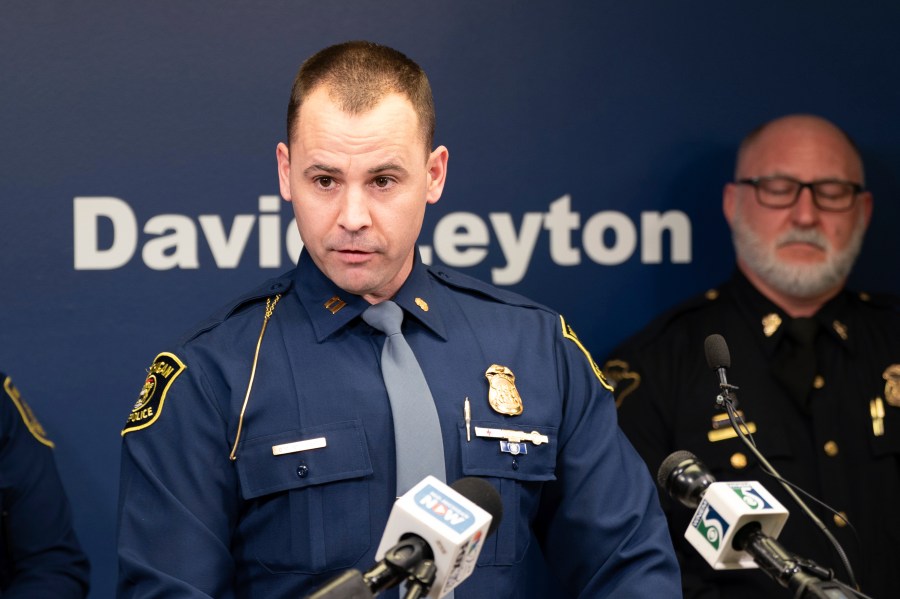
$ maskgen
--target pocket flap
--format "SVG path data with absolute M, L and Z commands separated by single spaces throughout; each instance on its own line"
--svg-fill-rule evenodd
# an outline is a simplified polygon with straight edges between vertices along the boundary
M 273 493 L 336 481 L 356 478 L 371 475 L 373 471 L 361 421 L 352 420 L 299 429 L 244 441 L 240 448 L 236 462 L 243 498 L 247 500 Z M 275 455 L 272 447 L 287 446 L 288 453 Z
M 471 421 L 471 441 L 467 441 L 465 424 L 461 422 L 458 427 L 461 440 L 462 454 L 462 470 L 465 475 L 496 477 L 526 481 L 547 481 L 556 479 L 555 471 L 557 448 L 557 429 L 541 425 L 533 425 L 517 422 L 515 427 L 505 426 L 496 422 L 484 421 Z M 525 442 L 527 452 L 515 455 L 501 451 L 500 439 L 475 436 L 474 430 L 476 426 L 487 428 L 513 428 L 517 431 L 529 432 L 535 431 L 548 438 L 548 442 L 536 445 L 531 442 Z

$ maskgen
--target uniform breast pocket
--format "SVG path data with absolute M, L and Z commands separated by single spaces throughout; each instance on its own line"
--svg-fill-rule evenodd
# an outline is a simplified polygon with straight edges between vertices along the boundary
M 240 546 L 234 550 L 244 559 L 257 561 L 271 571 L 312 573 L 347 567 L 358 561 L 370 547 L 370 531 L 369 491 L 366 479 L 373 471 L 361 422 L 354 420 L 291 431 L 245 441 L 236 464 L 239 475 L 242 496 L 245 502 L 238 535 Z
M 522 561 L 532 539 L 531 525 L 537 511 L 543 483 L 556 479 L 555 470 L 557 447 L 557 429 L 544 426 L 517 422 L 515 429 L 528 432 L 535 431 L 547 437 L 549 442 L 536 445 L 528 441 L 517 447 L 501 447 L 501 439 L 479 437 L 473 434 L 470 441 L 466 441 L 466 430 L 464 424 L 459 426 L 462 451 L 462 470 L 465 475 L 485 478 L 499 490 L 503 507 L 503 515 L 499 528 L 486 542 L 478 561 L 479 565 L 511 565 Z M 499 423 L 471 421 L 472 427 L 497 428 Z

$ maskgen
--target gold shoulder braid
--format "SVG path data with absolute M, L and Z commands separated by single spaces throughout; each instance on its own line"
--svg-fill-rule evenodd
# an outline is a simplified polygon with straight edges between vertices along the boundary
M 266 308 L 264 319 L 256 347 L 247 388 L 239 418 L 239 422 L 234 443 L 229 457 L 231 461 L 235 461 L 237 457 L 236 452 L 242 430 L 243 420 L 248 403 L 256 371 L 261 344 L 266 330 L 267 324 L 273 313 L 276 305 L 280 299 L 281 293 L 267 299 Z
M 595 375 L 603 387 L 609 391 L 614 393 L 614 388 L 608 383 L 602 371 L 596 364 L 587 348 L 581 343 L 571 326 L 567 324 L 562 315 L 559 315 L 563 337 L 574 342 L 587 358 Z

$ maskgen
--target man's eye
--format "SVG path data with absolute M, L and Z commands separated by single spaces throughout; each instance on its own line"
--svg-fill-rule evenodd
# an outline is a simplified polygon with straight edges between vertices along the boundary
M 383 176 L 374 178 L 374 184 L 378 187 L 382 188 L 386 187 L 391 183 L 391 179 L 388 177 Z
M 334 184 L 334 180 L 330 177 L 324 176 L 315 178 L 315 182 L 319 187 L 324 188 L 331 188 Z

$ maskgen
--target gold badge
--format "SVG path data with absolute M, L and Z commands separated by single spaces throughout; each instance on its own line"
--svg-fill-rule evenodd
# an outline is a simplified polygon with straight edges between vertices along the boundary
M 504 366 L 493 364 L 486 370 L 485 375 L 489 383 L 489 403 L 494 410 L 501 414 L 513 416 L 521 414 L 523 410 L 522 400 L 515 385 L 515 376 L 511 370 Z
M 886 382 L 884 391 L 886 400 L 888 404 L 894 407 L 900 407 L 900 364 L 892 364 L 884 372 L 882 376 Z
M 426 312 L 430 311 L 429 310 L 429 307 L 427 302 L 423 299 L 419 297 L 418 296 L 415 300 L 416 305 L 422 310 Z
M 771 337 L 778 329 L 782 323 L 781 317 L 776 313 L 771 313 L 766 315 L 762 318 L 763 332 L 766 337 Z

